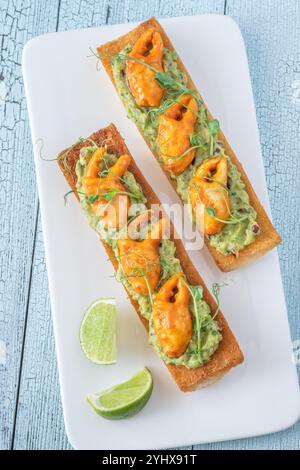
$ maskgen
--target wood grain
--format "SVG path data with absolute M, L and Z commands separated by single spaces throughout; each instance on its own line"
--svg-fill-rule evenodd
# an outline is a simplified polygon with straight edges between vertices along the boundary
M 8 449 L 12 442 L 19 383 L 19 376 L 22 359 L 23 342 L 26 326 L 27 307 L 31 274 L 31 267 L 38 206 L 31 142 L 23 86 L 21 68 L 21 55 L 24 43 L 32 37 L 47 31 L 55 30 L 57 13 L 57 1 L 49 2 L 45 0 L 34 2 L 28 0 L 20 2 L 2 1 L 0 5 L 1 57 L 0 82 L 0 147 L 0 224 L 1 228 L 0 265 L 0 337 L 2 348 L 7 350 L 0 367 L 0 406 L 1 412 L 0 449 Z
M 48 292 L 48 283 L 41 226 L 39 216 L 33 264 L 30 296 L 24 352 L 24 358 L 21 376 L 21 381 L 14 444 L 14 449 L 66 449 L 70 448 L 65 432 L 59 390 L 58 375 L 53 332 L 50 303 Z
M 224 0 L 162 0 L 124 0 L 61 0 L 58 12 L 58 1 L 34 0 L 3 0 L 0 6 L 0 32 L 4 32 L 1 45 L 0 96 L 1 148 L 0 183 L 1 225 L 0 340 L 4 341 L 7 347 L 6 364 L 0 366 L 0 449 L 10 448 L 16 412 L 16 421 L 14 447 L 22 449 L 60 449 L 69 448 L 64 430 L 59 390 L 43 249 L 40 224 L 38 223 L 34 256 L 33 251 L 37 206 L 35 183 L 31 145 L 21 78 L 20 55 L 23 45 L 30 37 L 49 31 L 60 30 L 75 29 L 109 23 L 139 21 L 152 16 L 176 16 L 206 13 L 223 13 L 225 5 Z M 279 251 L 293 340 L 300 339 L 299 300 L 300 269 L 299 264 L 299 230 L 300 208 L 299 193 L 300 161 L 299 127 L 300 117 L 300 58 L 299 54 L 300 32 L 300 3 L 293 0 L 226 0 L 226 12 L 236 20 L 242 30 L 248 54 L 274 224 L 285 240 Z M 199 446 L 200 449 L 300 449 L 300 423 L 292 428 L 270 436 Z M 17 394 L 28 301 L 28 313 L 18 402 Z M 2 76 L 9 92 L 6 99 L 5 112 L 2 99 Z

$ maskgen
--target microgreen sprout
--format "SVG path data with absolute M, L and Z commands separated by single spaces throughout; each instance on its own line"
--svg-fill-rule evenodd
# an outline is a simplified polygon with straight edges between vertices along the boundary
M 216 301 L 217 305 L 216 309 L 213 315 L 212 316 L 213 321 L 217 316 L 220 310 L 220 297 L 219 299 L 221 288 L 228 285 L 228 283 L 224 282 L 221 284 L 217 283 L 213 283 L 212 287 L 212 291 Z
M 224 183 L 217 179 L 213 177 L 207 176 L 205 176 L 204 179 L 208 181 L 214 182 L 221 186 L 227 193 L 229 192 L 227 187 Z
M 199 135 L 196 134 L 198 133 L 192 132 L 189 137 L 191 145 L 193 146 L 197 146 L 201 147 L 205 150 L 206 150 L 206 146 L 201 139 Z
M 119 264 L 122 268 L 122 274 L 127 280 L 131 285 L 129 279 L 136 278 L 143 278 L 145 282 L 148 292 L 149 299 L 152 307 L 153 303 L 153 297 L 151 288 L 148 277 L 149 272 L 151 272 L 151 269 L 158 267 L 158 263 L 150 261 L 147 257 L 133 250 L 135 258 L 140 258 L 145 265 L 145 270 L 137 263 L 133 264 L 129 272 L 125 273 L 124 268 L 121 261 L 122 255 L 116 256 L 117 261 L 118 260 Z M 130 251 L 123 255 L 127 260 L 130 256 Z
M 86 202 L 90 205 L 97 201 L 99 198 L 99 194 L 95 194 L 91 195 L 88 197 Z
M 64 196 L 64 202 L 66 206 L 67 200 L 69 195 L 73 193 L 76 194 L 74 193 L 79 194 L 86 195 L 85 193 L 80 191 L 75 190 L 71 190 L 67 192 Z
M 178 276 L 184 283 L 187 288 L 189 291 L 193 301 L 195 317 L 196 317 L 196 323 L 197 345 L 197 349 L 198 359 L 200 363 L 202 362 L 201 345 L 201 320 L 198 308 L 197 301 L 202 298 L 202 295 L 203 291 L 202 286 L 192 286 L 188 283 L 184 277 Z
M 90 46 L 89 49 L 91 53 L 91 54 L 86 57 L 88 58 L 95 57 L 97 59 L 96 66 L 97 71 L 99 71 L 101 67 L 100 58 L 97 52 L 95 52 Z
M 212 287 L 212 291 L 213 295 L 215 298 L 217 306 L 216 307 L 215 312 L 211 315 L 210 320 L 202 325 L 204 327 L 206 327 L 210 322 L 211 321 L 215 320 L 220 310 L 220 292 L 222 288 L 229 285 L 229 282 L 225 281 L 221 284 L 217 283 L 213 283 Z
M 71 169 L 69 165 L 68 160 L 67 158 L 73 149 L 79 144 L 83 142 L 89 142 L 93 144 L 93 146 L 98 147 L 97 143 L 92 139 L 91 138 L 79 137 L 77 141 L 73 144 L 64 152 L 63 152 L 56 157 L 52 158 L 45 158 L 42 153 L 42 152 L 44 145 L 44 140 L 40 138 L 36 140 L 36 145 L 38 145 L 38 143 L 42 143 L 41 144 L 39 151 L 39 157 L 44 161 L 52 162 L 53 161 L 62 161 L 65 169 L 68 173 L 71 173 Z
M 121 60 L 132 61 L 139 63 L 142 65 L 147 67 L 154 72 L 155 72 L 155 78 L 161 87 L 165 89 L 169 89 L 185 91 L 187 94 L 190 90 L 181 83 L 173 79 L 162 71 L 156 68 L 142 60 L 138 59 L 126 54 L 120 53 L 115 56 Z
M 225 224 L 233 224 L 231 225 L 237 224 L 249 218 L 249 216 L 247 213 L 245 216 L 237 218 L 238 217 L 233 216 L 231 212 L 230 213 L 230 217 L 227 219 L 222 219 L 216 216 L 216 212 L 214 208 L 210 206 L 209 206 L 205 208 L 205 209 L 208 215 L 214 219 L 215 220 L 221 222 Z
M 108 191 L 101 193 L 97 196 L 104 199 L 109 202 L 113 200 L 116 195 L 126 195 L 131 197 L 137 200 L 137 201 L 141 201 L 142 199 L 142 197 L 140 193 L 139 194 L 131 192 L 126 191 L 122 191 L 115 189 L 109 189 Z
M 212 156 L 214 152 L 215 147 L 215 143 L 218 132 L 220 127 L 219 122 L 217 119 L 214 119 L 208 122 L 208 128 L 210 135 L 210 155 Z
M 140 272 L 141 273 L 141 277 L 143 277 L 145 281 L 147 287 L 149 299 L 152 307 L 153 305 L 153 299 L 151 287 L 147 276 L 141 267 L 137 268 Z
M 174 156 L 164 155 L 167 159 L 175 161 L 179 161 L 183 158 L 189 153 L 193 150 L 197 149 L 202 147 L 202 145 L 197 145 L 189 148 L 180 155 L 176 157 Z

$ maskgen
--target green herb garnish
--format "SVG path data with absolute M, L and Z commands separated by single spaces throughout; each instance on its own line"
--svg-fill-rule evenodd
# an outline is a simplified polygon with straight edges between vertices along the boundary
M 80 191 L 75 190 L 71 190 L 67 192 L 64 196 L 64 202 L 66 206 L 67 200 L 69 195 L 73 193 L 85 195 L 86 194 Z
M 196 325 L 197 345 L 197 349 L 198 359 L 200 363 L 202 362 L 201 345 L 201 320 L 198 308 L 197 301 L 202 299 L 203 291 L 203 290 L 202 286 L 193 286 L 189 285 L 187 281 L 182 277 L 179 278 L 184 281 L 184 283 L 188 289 L 191 295 L 193 301 L 194 309 L 196 320 Z
M 42 160 L 50 162 L 55 161 L 62 161 L 65 169 L 68 173 L 71 173 L 71 169 L 68 163 L 67 158 L 70 153 L 79 143 L 86 142 L 86 141 L 91 143 L 97 148 L 99 147 L 98 146 L 96 142 L 90 138 L 80 137 L 79 137 L 77 141 L 67 149 L 67 150 L 56 157 L 47 159 L 42 155 L 42 151 L 44 146 L 44 142 L 42 138 L 37 139 L 36 144 L 37 145 L 40 141 L 41 145 L 39 152 L 39 156 Z
M 109 202 L 111 202 L 116 195 L 126 195 L 131 197 L 137 200 L 138 201 L 142 201 L 142 196 L 140 192 L 139 194 L 126 191 L 120 191 L 115 189 L 111 189 L 107 191 L 98 195 L 99 196 Z
M 99 195 L 97 194 L 93 194 L 95 195 L 90 195 L 87 200 L 87 202 L 86 200 L 87 204 L 90 204 L 88 205 L 92 204 L 99 199 Z
M 182 85 L 178 82 L 174 80 L 163 72 L 158 71 L 155 76 L 155 78 L 159 84 L 162 88 L 181 88 Z
M 178 157 L 166 155 L 163 156 L 166 158 L 175 161 L 179 161 L 183 158 L 190 152 L 195 149 L 201 148 L 202 146 L 200 145 L 198 146 L 193 146 L 189 148 L 180 155 Z
M 205 208 L 205 209 L 209 216 L 211 216 L 215 220 L 221 222 L 225 224 L 237 224 L 249 218 L 249 216 L 247 213 L 245 216 L 238 218 L 232 215 L 231 211 L 230 213 L 230 217 L 227 219 L 223 219 L 219 218 L 216 216 L 216 212 L 214 208 L 210 206 L 209 206 Z
M 147 275 L 151 267 L 159 266 L 158 265 L 158 263 L 154 262 L 149 262 L 149 261 L 146 257 L 141 254 L 134 253 L 136 254 L 134 255 L 140 257 L 144 262 L 145 260 L 146 268 L 146 273 L 140 265 L 136 264 L 134 264 L 131 268 L 131 273 L 129 274 L 124 271 L 121 261 L 121 256 L 116 256 L 116 260 L 117 259 L 122 270 L 122 276 L 130 283 L 129 279 L 134 278 L 144 278 L 147 287 L 149 300 L 150 300 L 151 306 L 153 305 L 153 297 L 149 281 Z M 128 253 L 122 255 L 127 257 L 131 254 L 127 252 Z
M 199 135 L 196 135 L 198 134 L 194 132 L 190 134 L 189 139 L 190 137 L 190 142 L 192 146 L 197 146 L 201 147 L 202 146 L 205 150 L 206 148 L 204 144 Z
M 209 206 L 209 207 L 206 208 L 206 212 L 207 212 L 209 216 L 214 217 L 216 213 L 214 208 Z
M 210 155 L 212 156 L 214 152 L 215 145 L 215 141 L 220 127 L 219 122 L 217 119 L 215 119 L 208 122 L 208 128 L 210 135 Z
M 220 301 L 219 296 L 221 288 L 226 285 L 225 283 L 221 285 L 222 284 L 214 283 L 212 286 L 212 291 L 214 296 L 216 300 L 217 306 L 213 316 L 212 317 L 213 321 L 215 319 L 219 312 L 220 308 Z
M 218 314 L 220 310 L 220 297 L 219 299 L 221 289 L 229 285 L 230 280 L 226 281 L 228 282 L 224 281 L 222 284 L 216 283 L 215 282 L 212 286 L 212 291 L 216 301 L 217 305 L 217 307 L 212 317 L 213 321 L 215 319 Z

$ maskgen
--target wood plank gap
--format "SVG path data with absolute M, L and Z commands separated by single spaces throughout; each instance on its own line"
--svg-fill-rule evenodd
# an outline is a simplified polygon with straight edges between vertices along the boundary
M 224 0 L 224 15 L 226 15 L 227 4 L 227 0 Z
M 109 3 L 108 2 L 106 9 L 106 15 L 105 24 L 108 24 L 111 12 L 111 7 Z
M 58 0 L 57 18 L 56 27 L 56 33 L 58 30 L 60 16 L 61 4 L 61 0 Z
M 30 295 L 32 279 L 33 268 L 35 249 L 36 240 L 37 236 L 38 218 L 39 212 L 39 203 L 38 201 L 36 212 L 35 225 L 33 241 L 32 248 L 31 263 L 28 286 L 26 307 L 24 327 L 22 342 L 22 346 L 20 360 L 18 381 L 17 388 L 15 408 L 13 423 L 13 428 L 12 433 L 11 444 L 10 449 L 13 450 L 15 437 L 16 425 L 18 410 L 19 397 L 21 380 L 22 372 L 23 359 L 24 355 L 26 334 L 27 328 L 27 322 L 29 309 L 30 299 Z

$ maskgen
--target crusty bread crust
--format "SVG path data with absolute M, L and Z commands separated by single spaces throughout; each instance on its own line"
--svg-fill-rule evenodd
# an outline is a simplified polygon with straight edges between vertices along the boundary
M 254 242 L 244 248 L 237 256 L 232 255 L 223 255 L 210 245 L 209 240 L 205 239 L 205 243 L 210 253 L 221 271 L 228 272 L 248 263 L 261 256 L 281 242 L 281 238 L 274 227 L 259 200 L 243 168 L 226 139 L 221 129 L 217 137 L 223 141 L 226 153 L 231 159 L 238 169 L 240 173 L 250 200 L 251 204 L 257 213 L 257 221 L 260 227 L 260 232 L 257 236 Z M 134 29 L 127 34 L 115 40 L 98 47 L 97 51 L 104 66 L 112 82 L 115 86 L 112 68 L 112 62 L 114 58 L 123 48 L 129 44 L 134 44 L 141 34 L 149 28 L 153 28 L 161 34 L 165 46 L 171 50 L 175 50 L 168 37 L 158 21 L 154 18 L 151 18 Z M 179 57 L 177 60 L 179 68 L 188 76 L 188 87 L 198 91 L 183 63 Z M 177 185 L 176 180 L 172 179 L 167 171 L 164 170 L 170 182 L 175 189 Z M 150 147 L 150 149 L 159 162 L 159 155 Z
M 182 391 L 191 391 L 197 388 L 205 386 L 219 379 L 233 367 L 243 362 L 244 358 L 239 346 L 222 313 L 220 311 L 217 318 L 222 330 L 222 334 L 223 338 L 218 349 L 207 363 L 201 367 L 194 369 L 188 369 L 183 366 L 167 365 L 168 369 L 179 387 Z M 183 246 L 182 241 L 174 237 L 174 228 L 171 223 L 171 237 L 174 241 L 176 248 L 176 256 L 179 258 L 188 281 L 192 285 L 202 285 L 204 290 L 204 299 L 209 305 L 212 312 L 216 310 L 216 304 L 199 274 L 191 262 Z M 126 153 L 130 155 L 128 148 L 114 125 L 110 124 L 109 126 L 94 133 L 89 137 L 100 146 L 105 144 L 109 153 L 121 155 Z M 75 170 L 76 164 L 79 158 L 80 149 L 85 146 L 92 145 L 87 141 L 79 143 L 72 148 L 66 156 L 68 170 L 67 172 L 62 160 L 58 160 L 59 166 L 77 197 L 76 190 L 76 186 L 77 178 Z M 159 199 L 145 179 L 141 172 L 132 158 L 129 168 L 142 188 L 149 207 L 153 204 L 160 204 Z M 101 240 L 108 255 L 116 271 L 118 267 L 118 263 L 110 246 Z M 128 296 L 145 327 L 148 331 L 148 321 L 140 315 L 138 304 L 127 291 Z M 60 155 L 66 154 L 66 148 Z

